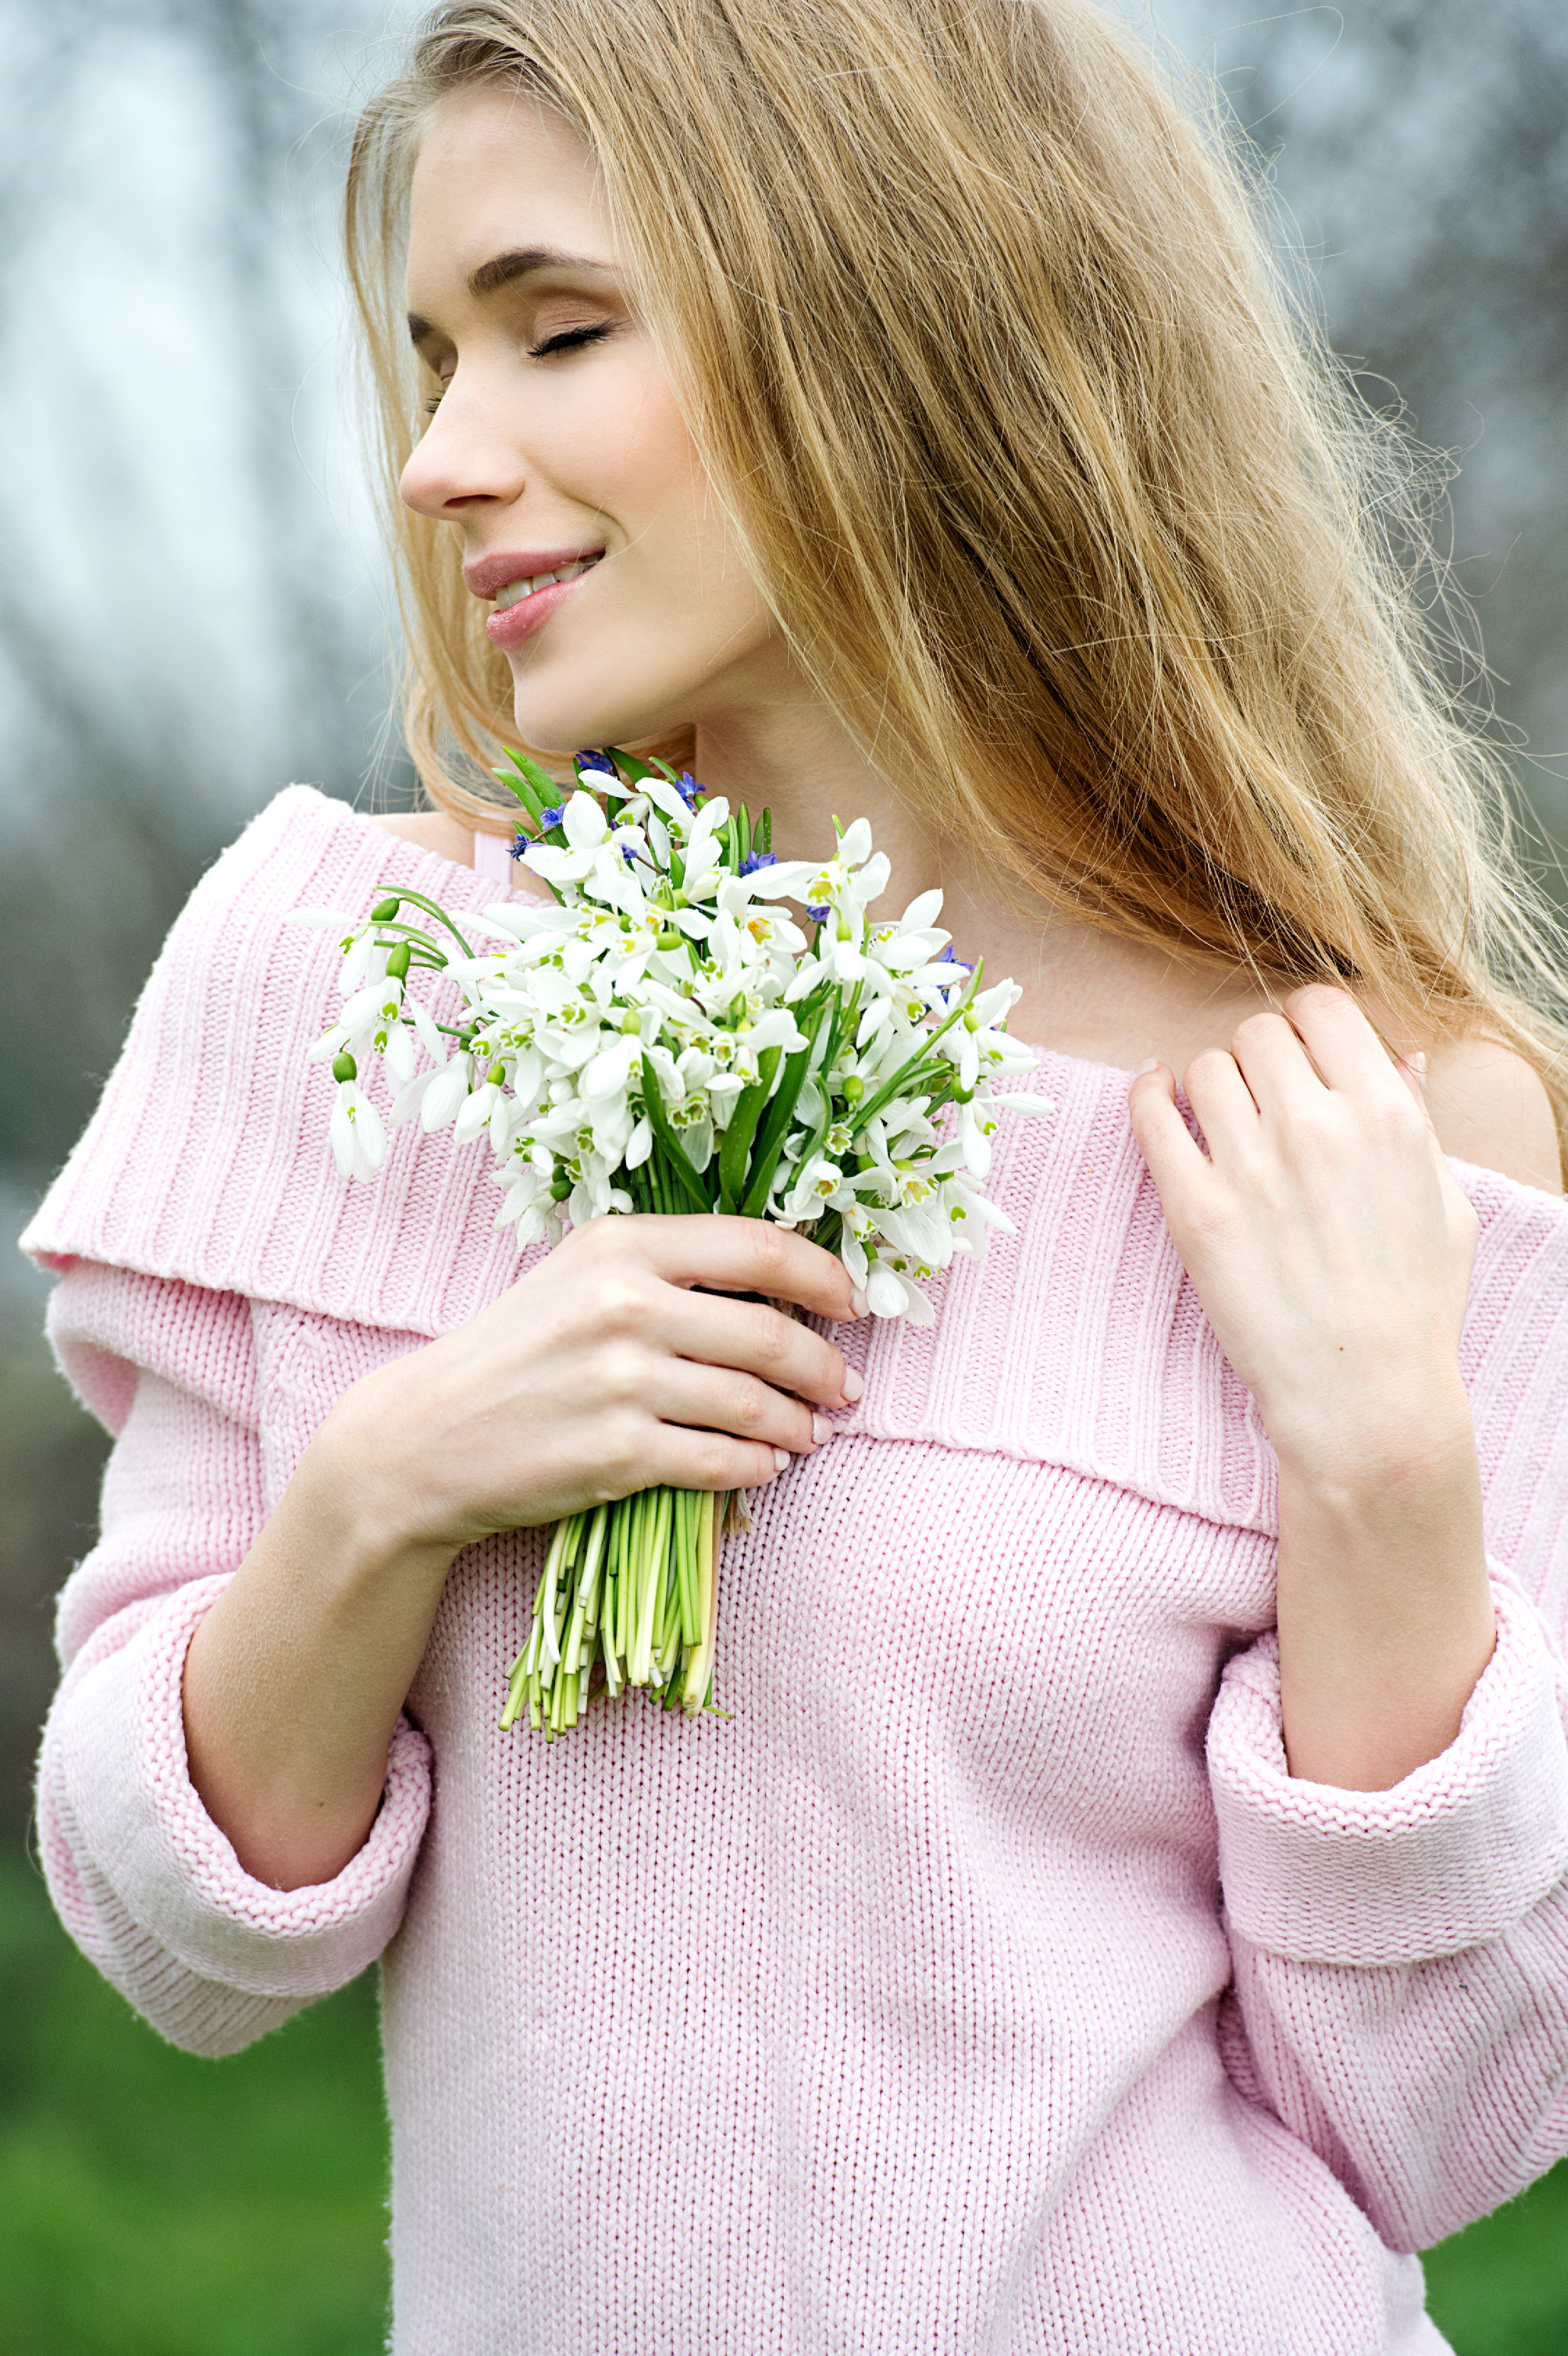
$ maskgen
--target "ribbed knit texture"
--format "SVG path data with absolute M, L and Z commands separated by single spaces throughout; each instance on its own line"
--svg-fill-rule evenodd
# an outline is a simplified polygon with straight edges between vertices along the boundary
M 1461 1166 L 1483 1230 L 1463 1356 L 1482 1456 L 1500 1638 L 1452 1749 L 1388 1793 L 1358 1794 L 1291 1780 L 1281 1747 L 1274 1607 L 1275 1465 L 1254 1414 L 1186 1284 L 1126 1121 L 1125 1074 L 1043 1055 L 1055 1119 L 1002 1128 L 993 1189 L 1021 1231 L 937 1285 L 934 1330 L 866 1323 L 839 1334 L 867 1388 L 836 1440 L 754 1499 L 752 1533 L 725 1546 L 717 1688 L 733 1720 L 685 1723 L 635 1697 L 551 1748 L 494 1725 L 541 1554 L 538 1536 L 492 1540 L 458 1558 L 390 1760 L 386 1802 L 364 1850 L 330 1886 L 283 1895 L 249 1879 L 188 1783 L 177 1697 L 186 1642 L 347 1385 L 485 1305 L 517 1276 L 482 1152 L 403 1129 L 376 1186 L 343 1187 L 325 1144 L 330 1079 L 300 1059 L 335 1007 L 333 941 L 281 923 L 294 904 L 365 908 L 383 883 L 420 884 L 457 909 L 486 905 L 504 883 L 448 866 L 303 788 L 282 795 L 201 884 L 156 968 L 102 1107 L 26 1239 L 62 1271 L 51 1327 L 80 1394 L 116 1432 L 101 1539 L 61 1602 L 62 1684 L 39 1771 L 43 1852 L 58 1906 L 82 1948 L 165 2033 L 198 2052 L 231 2051 L 380 1953 L 394 2162 L 395 2347 L 401 2356 L 1402 2356 L 1444 2344 L 1423 2313 L 1417 2250 L 1520 2190 L 1568 2147 L 1568 1758 L 1559 1703 L 1568 1565 L 1568 1215 L 1561 1202 Z

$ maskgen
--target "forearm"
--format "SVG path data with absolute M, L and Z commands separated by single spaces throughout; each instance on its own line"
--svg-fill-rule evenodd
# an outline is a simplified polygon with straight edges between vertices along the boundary
M 379 1805 L 391 1733 L 428 1641 L 453 1550 L 403 1545 L 374 1527 L 324 1453 L 309 1455 L 236 1576 L 195 1633 L 186 1664 L 184 1709 L 190 1776 L 210 1816 L 229 1837 L 245 1871 L 285 1890 L 333 1879 L 362 1846 Z
M 1456 1736 L 1467 1702 L 1492 1654 L 1496 1630 L 1484 1553 L 1479 1475 L 1467 1407 L 1456 1375 L 1452 1387 L 1419 1415 L 1402 1416 L 1391 1432 L 1373 1411 L 1345 1430 L 1339 1445 L 1281 1452 L 1278 1614 L 1284 1731 L 1291 1774 L 1352 1790 L 1386 1790 L 1447 1747 Z

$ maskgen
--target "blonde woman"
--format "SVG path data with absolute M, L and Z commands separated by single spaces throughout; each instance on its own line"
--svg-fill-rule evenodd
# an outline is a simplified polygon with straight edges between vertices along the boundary
M 100 1544 L 68 1588 L 39 1808 L 50 1886 L 80 1945 L 168 2037 L 229 2052 L 379 1957 L 393 2150 L 394 2348 L 410 2355 L 912 2351 L 1342 2356 L 1438 2349 L 1414 2253 L 1518 2190 L 1568 2146 L 1568 1752 L 1562 1724 L 1568 1222 L 1559 1194 L 1563 991 L 1544 927 L 1499 846 L 1488 755 L 1443 701 L 1398 553 L 1402 461 L 1289 316 L 1237 179 L 1134 42 L 1081 0 L 479 0 L 439 10 L 360 127 L 348 196 L 349 246 L 400 514 L 413 744 L 432 809 L 381 823 L 291 787 L 205 880 L 169 941 L 101 1109 L 29 1236 L 62 1269 L 53 1331 L 80 1394 L 117 1431 Z M 302 1054 L 333 1012 L 335 952 L 283 919 L 408 884 L 478 908 L 507 888 L 506 817 L 476 779 L 506 740 L 558 760 L 581 744 L 678 742 L 705 785 L 770 806 L 786 855 L 821 844 L 835 811 L 869 816 L 904 896 L 940 884 L 956 940 L 1016 978 L 1055 1118 L 1005 1135 L 994 1187 L 1021 1232 L 946 1282 L 933 1333 L 880 1324 L 809 1240 L 726 1219 L 603 1220 L 517 1269 L 478 1158 L 404 1130 L 377 1188 L 339 1185 Z M 730 1723 L 607 1706 L 554 1750 L 495 1727 L 550 1520 L 659 1481 L 752 1491 L 753 1528 L 727 1549 L 719 1679 Z

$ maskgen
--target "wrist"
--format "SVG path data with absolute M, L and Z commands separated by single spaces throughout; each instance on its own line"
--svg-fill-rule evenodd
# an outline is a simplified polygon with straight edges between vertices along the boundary
M 327 1559 L 338 1564 L 348 1585 L 382 1584 L 389 1578 L 411 1578 L 417 1585 L 426 1580 L 440 1587 L 462 1543 L 435 1530 L 419 1511 L 417 1482 L 411 1477 L 409 1454 L 377 1444 L 378 1436 L 367 1431 L 351 1391 L 330 1414 L 311 1440 L 290 1483 L 287 1500 L 294 1512 L 308 1517 L 315 1540 Z
M 1456 1371 L 1440 1379 L 1381 1386 L 1376 1393 L 1317 1402 L 1289 1417 L 1264 1419 L 1279 1467 L 1282 1510 L 1286 1497 L 1360 1515 L 1387 1502 L 1409 1502 L 1449 1488 L 1473 1486 L 1477 1472 L 1473 1422 L 1467 1395 Z

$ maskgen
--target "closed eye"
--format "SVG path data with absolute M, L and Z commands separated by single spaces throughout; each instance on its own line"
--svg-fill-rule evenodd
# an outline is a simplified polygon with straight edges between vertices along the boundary
M 610 333 L 612 323 L 607 321 L 591 326 L 561 331 L 529 348 L 529 357 L 537 360 L 560 352 L 582 348 L 601 341 Z
M 530 359 L 540 359 L 564 352 L 581 348 L 603 341 L 612 332 L 615 321 L 603 321 L 588 326 L 561 331 L 528 348 Z M 424 404 L 427 415 L 434 415 L 446 389 L 445 385 Z

